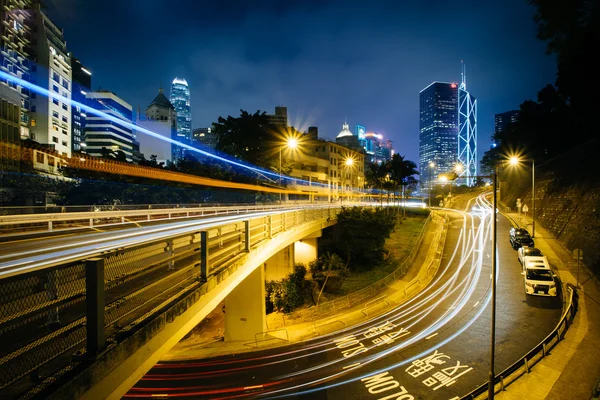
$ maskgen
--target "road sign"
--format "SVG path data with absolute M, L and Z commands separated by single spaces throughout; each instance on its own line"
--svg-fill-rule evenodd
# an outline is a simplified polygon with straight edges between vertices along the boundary
M 582 260 L 583 256 L 583 251 L 580 249 L 577 249 L 573 250 L 573 255 L 575 259 Z
M 527 205 L 525 204 L 524 206 L 523 204 L 522 211 L 525 213 L 529 212 L 527 211 L 529 210 Z

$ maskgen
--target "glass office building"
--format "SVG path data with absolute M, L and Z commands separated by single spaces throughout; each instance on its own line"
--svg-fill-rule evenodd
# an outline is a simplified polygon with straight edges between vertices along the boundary
M 177 116 L 177 131 L 176 135 L 173 139 L 188 145 L 191 144 L 192 130 L 190 95 L 189 85 L 185 79 L 175 78 L 172 83 L 170 101 L 175 108 Z M 185 149 L 179 146 L 173 145 L 173 160 L 174 162 L 181 158 L 183 158 L 185 154 Z
M 421 185 L 421 190 L 426 190 L 438 174 L 454 170 L 458 154 L 458 87 L 456 83 L 434 82 L 420 91 L 420 123 L 419 146 L 419 166 Z

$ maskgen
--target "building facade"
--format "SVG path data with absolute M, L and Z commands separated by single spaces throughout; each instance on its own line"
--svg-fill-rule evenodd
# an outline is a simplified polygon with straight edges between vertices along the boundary
M 475 97 L 471 95 L 466 86 L 466 73 L 463 65 L 462 78 L 458 93 L 458 99 L 459 103 L 458 110 L 458 160 L 460 167 L 458 170 L 459 178 L 457 184 L 465 184 L 468 186 L 473 186 L 476 180 L 478 163 L 477 154 L 477 101 Z
M 110 91 L 87 92 L 86 97 L 91 107 L 101 111 L 113 117 L 114 118 L 106 118 L 88 114 L 86 119 L 85 134 L 85 148 L 87 153 L 94 156 L 102 156 L 111 153 L 115 156 L 120 150 L 124 153 L 127 161 L 132 162 L 133 150 L 133 133 L 131 127 L 119 122 L 122 121 L 131 124 L 133 115 L 132 108 L 129 104 Z
M 434 82 L 420 91 L 420 122 L 419 145 L 419 169 L 421 173 L 421 180 L 422 190 L 430 187 L 437 174 L 453 171 L 457 162 L 458 154 L 458 87 L 457 83 Z
M 176 77 L 172 83 L 170 97 L 170 103 L 174 106 L 177 116 L 177 130 L 176 135 L 173 139 L 184 144 L 189 145 L 191 142 L 192 129 L 191 106 L 191 101 L 190 90 L 187 81 Z M 173 154 L 172 159 L 175 161 L 185 156 L 185 150 L 182 146 L 173 145 Z
M 0 143 L 6 143 L 10 146 L 2 146 L 0 153 L 0 171 L 20 171 L 20 153 L 16 146 L 20 143 L 21 113 L 21 96 L 17 91 L 5 85 L 0 84 Z
M 86 104 L 86 94 L 91 91 L 91 74 L 90 70 L 83 66 L 80 61 L 71 54 L 70 54 L 72 73 L 72 88 L 71 99 L 76 102 L 83 104 Z M 71 127 L 71 137 L 72 151 L 75 152 L 82 152 L 81 143 L 85 141 L 84 135 L 85 129 L 85 124 L 87 115 L 84 110 L 83 111 L 79 105 L 72 104 L 71 109 L 72 122 Z
M 177 114 L 174 107 L 166 97 L 161 87 L 158 94 L 147 108 L 145 112 L 145 118 L 138 117 L 136 125 L 144 128 L 160 136 L 160 137 L 153 136 L 141 131 L 136 131 L 136 138 L 139 143 L 139 151 L 148 159 L 152 156 L 156 156 L 157 162 L 167 165 L 173 161 L 172 143 L 166 139 L 170 139 L 176 135 L 177 129 Z
M 217 144 L 217 139 L 218 139 L 216 135 L 213 131 L 211 127 L 205 128 L 197 128 L 193 130 L 192 139 L 192 144 L 195 148 L 199 145 L 204 146 L 215 149 Z
M 41 144 L 47 144 L 53 147 L 55 151 L 64 156 L 70 157 L 72 150 L 71 132 L 72 128 L 71 101 L 72 77 L 71 62 L 62 30 L 55 26 L 42 10 L 40 4 L 34 4 L 35 29 L 32 34 L 32 43 L 36 43 L 32 47 L 36 64 L 32 76 L 36 84 L 51 91 L 49 97 L 31 94 L 30 113 L 30 138 Z
M 275 114 L 271 115 L 267 115 L 270 124 L 280 126 L 287 127 L 288 125 L 288 120 L 287 107 L 283 106 L 276 106 L 275 109 Z
M 31 81 L 32 65 L 31 59 L 32 55 L 31 42 L 35 21 L 32 0 L 0 0 L 0 70 L 8 74 L 29 82 Z M 29 89 L 0 78 L 0 84 L 14 91 L 20 98 L 19 103 L 19 137 L 23 139 L 29 139 L 30 109 L 31 94 Z M 9 96 L 13 102 L 15 97 Z
M 502 132 L 506 129 L 509 124 L 514 123 L 518 121 L 519 114 L 519 110 L 513 110 L 498 114 L 495 114 L 494 123 L 495 121 L 494 128 L 494 133 L 498 134 Z

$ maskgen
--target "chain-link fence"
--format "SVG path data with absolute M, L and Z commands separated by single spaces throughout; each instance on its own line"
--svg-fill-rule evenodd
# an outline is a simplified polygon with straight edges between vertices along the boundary
M 216 225 L 207 228 L 197 227 L 176 235 L 102 251 L 73 262 L 52 264 L 43 269 L 32 271 L 25 270 L 0 280 L 0 389 L 3 397 L 18 398 L 27 393 L 38 393 L 35 388 L 57 374 L 63 374 L 74 361 L 73 354 L 78 354 L 77 360 L 91 360 L 110 343 L 114 346 L 131 331 L 149 321 L 162 310 L 200 288 L 203 294 L 211 290 L 238 269 L 243 255 L 271 237 L 309 221 L 334 219 L 341 208 L 321 208 L 291 211 Z

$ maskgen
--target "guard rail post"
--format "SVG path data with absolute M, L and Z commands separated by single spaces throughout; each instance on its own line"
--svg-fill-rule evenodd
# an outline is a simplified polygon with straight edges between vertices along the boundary
M 87 352 L 91 357 L 96 355 L 105 347 L 104 316 L 105 301 L 104 280 L 104 258 L 92 258 L 87 260 L 85 264 L 86 278 L 86 327 L 87 339 L 86 344 L 87 348 Z
M 268 238 L 271 239 L 273 237 L 272 232 L 272 224 L 273 220 L 272 215 L 269 215 L 268 218 Z
M 250 242 L 250 220 L 245 220 L 244 223 L 244 234 L 245 250 L 246 252 L 250 252 L 251 243 Z
M 208 253 L 208 231 L 204 230 L 200 232 L 201 241 L 200 248 L 200 269 L 201 267 L 200 274 L 200 282 L 207 282 L 208 258 L 209 254 Z

